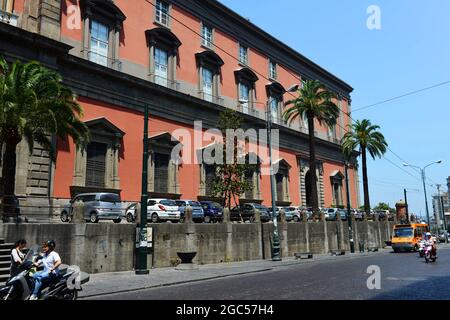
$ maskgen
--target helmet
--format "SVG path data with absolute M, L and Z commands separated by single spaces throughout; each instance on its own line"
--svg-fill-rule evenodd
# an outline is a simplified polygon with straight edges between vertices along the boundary
M 47 246 L 53 250 L 54 248 L 55 250 L 56 245 L 55 241 L 51 240 L 49 240 L 45 242 L 44 245 L 45 246 Z
M 428 232 L 424 235 L 431 237 L 431 233 L 429 232 Z

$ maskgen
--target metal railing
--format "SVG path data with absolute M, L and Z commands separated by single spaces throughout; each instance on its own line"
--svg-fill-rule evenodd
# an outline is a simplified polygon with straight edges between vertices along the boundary
M 17 26 L 18 22 L 19 16 L 15 14 L 0 10 L 0 22 L 6 23 L 11 25 L 13 26 Z
M 87 59 L 90 61 L 103 66 L 113 69 L 117 71 L 122 71 L 122 63 L 120 60 L 116 59 L 112 59 L 106 56 L 100 54 L 96 52 L 88 50 L 87 53 Z
M 217 96 L 200 91 L 199 94 L 200 99 L 202 99 L 209 102 L 223 106 L 224 106 L 224 99 L 218 96 Z
M 154 73 L 150 73 L 152 74 L 149 74 L 150 80 L 152 82 L 165 87 L 173 90 L 180 91 L 180 84 L 178 81 L 169 79 L 155 74 Z

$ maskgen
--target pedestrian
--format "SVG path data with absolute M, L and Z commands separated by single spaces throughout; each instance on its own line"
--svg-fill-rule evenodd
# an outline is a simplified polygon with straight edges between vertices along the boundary
M 15 247 L 12 249 L 11 254 L 10 278 L 12 278 L 16 276 L 16 275 L 20 273 L 20 266 L 23 262 L 25 255 L 22 251 L 24 250 L 27 244 L 26 240 L 24 239 L 20 239 L 15 243 Z
M 56 243 L 52 240 L 49 240 L 43 244 L 43 257 L 38 263 L 34 263 L 36 267 L 44 266 L 44 270 L 37 273 L 33 275 L 35 282 L 33 292 L 29 299 L 30 300 L 37 300 L 39 296 L 41 288 L 43 284 L 47 284 L 56 279 L 59 275 L 59 267 L 62 262 L 59 254 L 55 252 Z

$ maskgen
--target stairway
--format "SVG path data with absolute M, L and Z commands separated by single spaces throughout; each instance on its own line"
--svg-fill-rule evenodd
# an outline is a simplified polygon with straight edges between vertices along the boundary
M 10 267 L 10 259 L 11 250 L 14 245 L 12 244 L 5 243 L 5 240 L 0 238 L 0 286 L 5 284 L 9 277 Z

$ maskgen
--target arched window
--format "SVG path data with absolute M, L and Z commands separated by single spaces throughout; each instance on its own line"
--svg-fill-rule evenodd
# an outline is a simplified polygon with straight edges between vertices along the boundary
M 221 68 L 225 62 L 214 52 L 210 50 L 206 50 L 196 54 L 196 58 L 199 75 L 199 92 L 200 98 L 210 102 L 218 104 L 223 105 L 223 99 L 220 98 Z
M 176 71 L 178 63 L 178 49 L 181 45 L 181 41 L 167 28 L 160 27 L 152 29 L 146 31 L 146 36 L 150 54 L 149 55 L 149 75 L 150 81 L 172 89 L 177 90 L 179 86 L 176 80 Z
M 256 88 L 255 86 L 258 79 L 257 75 L 250 69 L 245 67 L 235 71 L 235 76 L 237 85 L 238 93 L 238 110 L 246 114 L 253 114 L 255 110 L 254 109 L 254 104 L 256 100 Z
M 288 206 L 292 203 L 290 202 L 289 185 L 289 172 L 291 168 L 290 164 L 284 159 L 279 159 L 278 161 L 274 162 L 273 166 L 274 166 L 275 175 L 276 189 L 276 198 L 278 206 Z
M 121 70 L 121 64 L 119 58 L 120 34 L 122 27 L 126 17 L 122 11 L 110 0 L 80 0 L 80 4 L 83 16 L 83 40 L 82 55 L 87 59 L 98 64 L 118 70 Z

